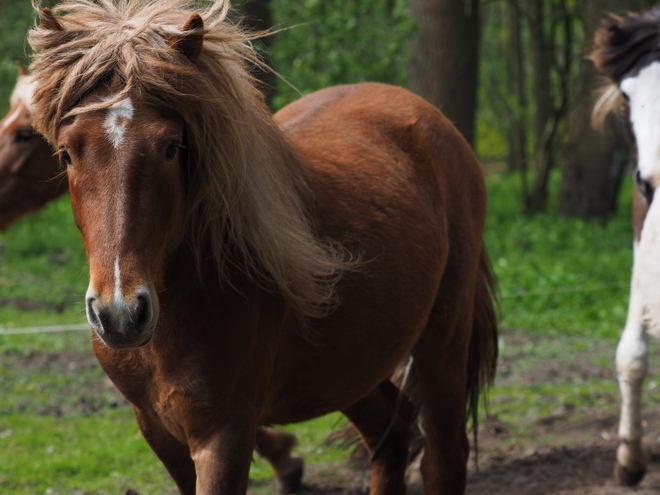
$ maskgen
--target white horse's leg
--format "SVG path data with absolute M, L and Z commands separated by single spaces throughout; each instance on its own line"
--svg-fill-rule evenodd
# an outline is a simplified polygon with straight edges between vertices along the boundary
M 642 478 L 646 469 L 646 456 L 642 446 L 641 403 L 643 384 L 647 374 L 648 362 L 648 326 L 645 322 L 638 288 L 633 274 L 633 279 L 628 316 L 626 325 L 616 351 L 616 364 L 622 402 L 619 426 L 619 445 L 617 451 L 617 463 L 615 467 L 615 475 L 622 484 L 631 486 L 637 484 Z

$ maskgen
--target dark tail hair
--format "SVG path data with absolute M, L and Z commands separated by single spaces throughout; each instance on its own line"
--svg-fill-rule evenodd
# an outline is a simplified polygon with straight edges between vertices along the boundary
M 484 245 L 482 251 L 474 301 L 472 332 L 469 348 L 467 389 L 466 398 L 466 415 L 471 424 L 475 446 L 475 452 L 477 449 L 477 436 L 479 405 L 480 395 L 492 385 L 495 377 L 498 355 L 498 327 L 495 309 L 497 284 L 487 252 Z

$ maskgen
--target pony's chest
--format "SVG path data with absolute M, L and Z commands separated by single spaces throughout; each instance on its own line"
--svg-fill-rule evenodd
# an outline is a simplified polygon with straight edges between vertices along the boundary
M 185 422 L 185 415 L 183 411 L 185 409 L 184 402 L 186 402 L 186 395 L 173 388 L 162 387 L 152 406 L 165 429 L 178 440 L 183 443 L 187 443 L 187 438 L 184 426 Z

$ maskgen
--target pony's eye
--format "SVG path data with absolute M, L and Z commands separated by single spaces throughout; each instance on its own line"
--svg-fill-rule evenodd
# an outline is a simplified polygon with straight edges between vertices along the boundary
M 641 172 L 637 169 L 635 176 L 635 180 L 637 188 L 644 198 L 649 205 L 652 203 L 654 195 L 654 190 L 653 185 L 642 177 Z
M 34 136 L 34 133 L 30 130 L 21 130 L 16 133 L 15 138 L 15 142 L 18 143 L 27 142 L 31 140 Z
M 628 102 L 630 101 L 630 98 L 629 97 L 625 92 L 621 91 L 621 93 L 624 99 Z
M 172 144 L 166 148 L 165 156 L 166 160 L 170 161 L 174 159 L 176 157 L 179 146 L 180 145 L 174 144 Z
M 72 165 L 72 161 L 69 153 L 63 148 L 59 150 L 58 154 L 67 167 L 71 167 Z

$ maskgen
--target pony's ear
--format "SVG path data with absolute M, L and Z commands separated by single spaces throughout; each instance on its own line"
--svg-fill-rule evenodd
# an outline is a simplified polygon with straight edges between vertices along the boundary
M 40 13 L 40 28 L 43 29 L 55 31 L 63 31 L 63 27 L 59 23 L 52 12 L 49 8 L 44 8 Z
M 193 13 L 180 30 L 184 32 L 180 35 L 172 35 L 169 39 L 169 45 L 173 48 L 181 53 L 188 58 L 191 62 L 195 62 L 200 55 L 203 43 L 203 38 L 204 34 L 202 29 L 204 26 L 203 18 L 197 13 Z
M 29 75 L 29 73 L 27 69 L 25 68 L 20 60 L 16 60 L 16 63 L 19 74 L 19 76 L 24 76 Z

